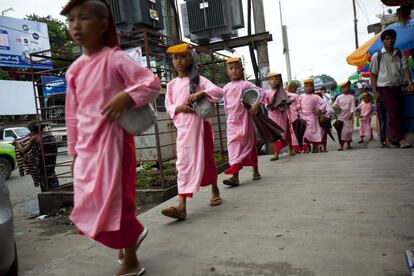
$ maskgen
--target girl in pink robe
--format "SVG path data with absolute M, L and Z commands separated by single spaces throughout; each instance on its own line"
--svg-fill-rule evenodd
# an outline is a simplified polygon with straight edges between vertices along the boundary
M 111 248 L 119 249 L 119 261 L 123 264 L 116 275 L 131 273 L 142 275 L 145 271 L 137 260 L 136 249 L 145 237 L 147 232 L 135 216 L 136 158 L 135 147 L 133 137 L 123 129 L 117 121 L 125 110 L 132 106 L 141 106 L 149 103 L 157 97 L 160 87 L 160 81 L 152 72 L 136 63 L 119 48 L 114 21 L 106 1 L 70 1 L 60 13 L 68 17 L 70 33 L 74 40 L 82 46 L 84 54 L 75 61 L 66 72 L 67 86 L 65 110 L 68 141 L 68 154 L 74 157 L 73 170 L 74 192 L 74 207 L 70 217 L 80 233 Z
M 223 184 L 231 186 L 239 186 L 239 179 L 238 175 L 243 166 L 253 166 L 253 180 L 257 180 L 261 178 L 258 168 L 258 154 L 256 144 L 256 137 L 254 124 L 249 111 L 241 102 L 242 92 L 249 88 L 257 88 L 251 82 L 243 80 L 243 68 L 239 58 L 230 58 L 226 61 L 227 65 L 227 72 L 231 79 L 231 82 L 224 86 L 224 108 L 227 119 L 227 143 L 230 167 L 224 172 L 233 176 L 223 181 Z M 257 113 L 260 106 L 260 101 L 263 101 L 264 91 L 261 90 L 261 96 L 258 102 L 252 106 L 250 112 Z
M 339 142 L 339 146 L 338 150 L 343 150 L 345 143 L 346 143 L 348 148 L 352 148 L 352 145 L 351 145 L 354 127 L 354 118 L 355 104 L 355 100 L 354 96 L 350 94 L 350 82 L 346 82 L 341 84 L 342 94 L 337 97 L 333 105 L 333 108 L 340 111 L 338 115 L 338 120 L 343 121 L 343 127 L 341 133 L 341 139 Z
M 206 97 L 211 102 L 216 102 L 223 97 L 223 90 L 204 77 L 198 75 L 196 68 L 194 52 L 190 50 L 188 44 L 180 44 L 169 48 L 167 52 L 172 55 L 173 65 L 178 73 L 178 77 L 170 81 L 167 85 L 166 98 L 165 102 L 167 110 L 177 129 L 177 159 L 176 166 L 178 173 L 177 183 L 179 196 L 179 203 L 178 207 L 170 207 L 162 210 L 162 214 L 169 217 L 181 220 L 185 219 L 187 214 L 186 203 L 186 199 L 200 190 L 200 187 L 211 185 L 212 189 L 212 196 L 210 200 L 210 206 L 218 206 L 222 202 L 217 184 L 217 172 L 214 157 L 214 136 L 210 120 L 199 117 L 194 111 L 189 104 L 202 97 Z
M 359 143 L 363 143 L 365 137 L 371 137 L 372 133 L 371 121 L 372 119 L 372 106 L 369 95 L 367 93 L 363 93 L 365 94 L 362 94 L 362 100 L 360 104 L 358 105 L 357 109 L 360 110 L 360 127 L 359 131 L 360 135 L 360 139 Z
M 288 118 L 291 124 L 292 131 L 291 134 L 291 141 L 293 152 L 296 154 L 307 151 L 307 145 L 303 140 L 302 143 L 302 148 L 300 148 L 296 135 L 294 132 L 292 124 L 300 117 L 299 114 L 300 107 L 299 104 L 299 96 L 296 92 L 298 87 L 296 83 L 294 82 L 290 82 L 287 88 L 286 92 L 291 102 L 291 104 L 289 108 Z
M 276 108 L 272 107 L 272 103 L 277 95 L 279 88 L 283 90 L 283 82 L 280 73 L 269 73 L 268 77 L 268 81 L 272 89 L 265 91 L 264 103 L 268 111 L 268 117 L 271 119 L 285 131 L 281 134 L 282 140 L 275 141 L 274 146 L 274 154 L 269 161 L 274 161 L 279 159 L 279 155 L 283 147 L 287 146 L 291 146 L 291 134 L 293 131 L 291 128 L 291 123 L 289 119 L 289 106 L 278 107 Z
M 307 124 L 306 129 L 304 136 L 305 142 L 309 144 L 309 151 L 310 149 L 310 145 L 312 145 L 312 152 L 315 153 L 319 152 L 318 146 L 322 143 L 322 130 L 319 123 L 319 116 L 325 111 L 326 105 L 322 98 L 314 93 L 314 86 L 312 78 L 304 81 L 305 89 L 305 93 L 299 97 L 300 117 L 305 120 Z

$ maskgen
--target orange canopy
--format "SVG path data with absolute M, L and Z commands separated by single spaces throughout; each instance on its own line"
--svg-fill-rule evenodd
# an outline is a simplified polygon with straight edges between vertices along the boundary
M 381 35 L 381 33 L 379 33 L 373 37 L 356 50 L 350 55 L 346 58 L 347 63 L 351 65 L 357 66 L 361 66 L 365 65 L 368 60 L 369 54 L 368 55 L 368 50 Z

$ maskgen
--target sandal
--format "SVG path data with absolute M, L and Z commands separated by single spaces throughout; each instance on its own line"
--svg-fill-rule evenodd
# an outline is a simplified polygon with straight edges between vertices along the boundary
M 146 271 L 145 268 L 142 267 L 140 270 L 141 271 L 136 272 L 128 273 L 120 275 L 121 276 L 142 276 L 145 272 Z
M 221 205 L 222 201 L 221 197 L 219 196 L 215 196 L 213 197 L 209 200 L 210 202 L 210 206 L 216 206 Z
M 145 227 L 139 237 L 137 243 L 136 247 L 136 251 L 138 250 L 140 245 L 146 237 L 148 233 L 148 228 Z M 118 260 L 118 263 L 122 265 L 123 265 L 124 260 L 123 259 L 124 256 L 120 256 Z
M 231 178 L 223 180 L 223 184 L 234 187 L 239 186 L 238 182 L 237 184 L 236 181 L 233 179 L 235 178 Z
M 168 217 L 173 218 L 180 220 L 185 220 L 186 218 L 186 213 L 180 213 L 176 207 L 168 207 L 170 208 L 163 209 L 161 212 L 163 215 Z
M 251 179 L 256 180 L 260 180 L 261 179 L 261 175 L 259 174 L 253 174 L 253 178 Z

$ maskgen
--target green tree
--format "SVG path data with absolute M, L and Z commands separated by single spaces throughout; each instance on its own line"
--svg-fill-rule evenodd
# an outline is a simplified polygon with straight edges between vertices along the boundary
M 11 78 L 9 74 L 4 70 L 1 68 L 0 69 L 0 80 L 10 80 Z
M 46 23 L 48 27 L 48 31 L 50 43 L 52 51 L 52 57 L 56 59 L 57 57 L 70 58 L 73 54 L 73 48 L 75 44 L 71 39 L 69 33 L 68 28 L 66 23 L 57 19 L 56 19 L 49 15 L 47 16 L 41 16 L 34 14 L 26 15 L 25 19 L 39 22 Z M 56 67 L 67 65 L 67 63 L 55 60 L 53 63 Z

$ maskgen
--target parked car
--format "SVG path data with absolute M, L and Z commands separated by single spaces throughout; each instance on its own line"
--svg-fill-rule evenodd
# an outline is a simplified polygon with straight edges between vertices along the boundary
M 1 127 L 0 130 L 0 140 L 2 140 L 7 143 L 11 144 L 15 139 L 19 139 L 24 137 L 31 133 L 27 127 Z
M 13 170 L 17 168 L 17 160 L 15 151 L 14 146 L 10 145 L 10 144 L 2 142 L 0 142 L 0 174 L 4 176 L 7 180 L 9 178 Z
M 8 189 L 5 178 L 0 174 L 0 242 L 0 275 L 14 276 L 18 274 L 18 261 L 16 245 L 15 241 L 13 212 Z

